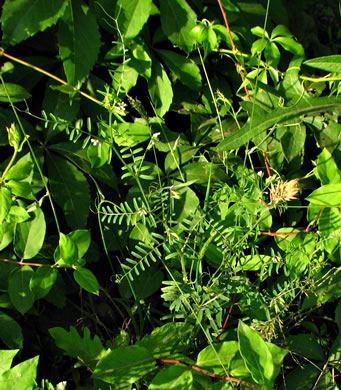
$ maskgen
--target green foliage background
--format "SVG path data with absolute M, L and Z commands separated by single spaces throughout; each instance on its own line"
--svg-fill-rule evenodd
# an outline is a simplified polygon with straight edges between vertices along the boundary
M 339 12 L 336 2 L 273 0 L 264 1 L 198 0 L 4 0 L 1 13 L 0 128 L 0 361 L 0 389 L 9 389 L 158 389 L 338 389 L 341 367 L 341 286 L 341 161 L 340 90 L 341 70 Z

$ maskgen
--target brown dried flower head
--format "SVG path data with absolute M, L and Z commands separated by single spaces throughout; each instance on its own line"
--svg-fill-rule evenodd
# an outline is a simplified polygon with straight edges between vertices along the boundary
M 296 199 L 296 195 L 298 194 L 299 190 L 297 186 L 298 181 L 297 179 L 293 179 L 293 180 L 283 182 L 282 180 L 281 180 L 274 185 L 273 183 L 271 184 L 270 191 L 270 195 L 271 203 L 275 205 L 275 206 L 281 202 L 286 202 L 291 200 Z

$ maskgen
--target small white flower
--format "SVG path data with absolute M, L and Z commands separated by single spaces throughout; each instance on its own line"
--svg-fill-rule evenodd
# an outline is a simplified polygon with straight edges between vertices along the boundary
M 137 211 L 137 213 L 140 217 L 141 216 L 147 215 L 147 211 L 145 209 L 141 208 L 140 207 Z
M 94 145 L 92 146 L 96 146 L 101 142 L 97 139 L 91 138 L 90 142 Z
M 257 174 L 258 176 L 263 177 L 264 176 L 264 172 L 262 171 L 258 171 Z

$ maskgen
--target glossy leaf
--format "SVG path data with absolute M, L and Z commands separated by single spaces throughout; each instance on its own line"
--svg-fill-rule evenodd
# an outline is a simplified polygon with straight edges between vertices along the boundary
M 7 180 L 23 180 L 29 177 L 32 172 L 34 164 L 29 156 L 25 155 L 25 156 L 18 160 L 7 172 L 5 176 L 6 181 Z
M 59 248 L 58 246 L 60 256 L 63 264 L 63 263 L 69 265 L 75 265 L 78 261 L 79 258 L 77 245 L 71 237 L 62 233 L 60 233 L 59 240 Z
M 11 349 L 13 350 L 0 350 L 0 375 L 11 367 L 13 359 L 18 352 L 20 350 L 16 349 Z
M 6 218 L 8 214 L 11 207 L 12 202 L 12 198 L 11 191 L 7 188 L 2 185 L 0 187 L 0 223 L 2 223 Z
M 194 40 L 190 34 L 190 32 L 196 24 L 196 14 L 188 4 L 186 0 L 162 0 L 160 3 L 160 7 L 161 27 L 164 33 L 172 43 L 179 47 L 187 53 L 191 52 Z
M 64 69 L 68 83 L 76 85 L 78 81 L 82 81 L 87 76 L 96 62 L 100 47 L 100 37 L 96 20 L 90 9 L 80 0 L 73 0 L 68 2 L 68 7 L 65 12 L 62 19 L 59 24 L 58 41 L 60 55 L 63 62 Z
M 152 74 L 148 82 L 148 88 L 151 99 L 154 106 L 155 111 L 158 116 L 162 117 L 169 109 L 173 99 L 173 92 L 171 83 L 161 63 L 153 59 Z
M 39 359 L 39 355 L 35 357 L 18 364 L 12 368 L 4 372 L 0 376 L 0 388 L 3 390 L 11 390 L 15 388 L 23 390 L 31 390 L 36 383 L 35 381 L 37 373 L 37 368 Z
M 123 37 L 125 42 L 126 42 L 136 37 L 143 27 L 149 18 L 152 6 L 152 0 L 132 0 L 128 1 L 124 0 L 118 0 L 116 8 L 118 17 L 117 18 L 118 27 Z
M 93 377 L 100 379 L 108 383 L 113 384 L 115 388 L 119 389 L 130 384 L 134 383 L 143 376 L 154 370 L 156 363 L 151 354 L 148 350 L 142 347 L 134 345 L 116 348 L 99 361 L 93 373 Z
M 55 155 L 48 154 L 47 158 L 47 162 L 51 189 L 53 197 L 56 202 L 62 209 L 68 225 L 73 229 L 77 229 L 85 227 L 89 213 L 90 205 L 90 196 L 88 183 L 82 172 L 78 170 L 75 166 L 66 160 Z
M 336 184 L 341 182 L 341 175 L 337 165 L 333 157 L 329 151 L 325 147 L 319 155 L 317 161 L 317 167 L 316 167 L 318 175 L 323 185 L 328 184 Z
M 0 338 L 5 345 L 9 348 L 23 348 L 23 335 L 22 330 L 19 324 L 15 320 L 5 313 L 0 311 Z M 0 371 L 4 368 L 2 365 Z
M 32 277 L 30 281 L 30 287 L 35 297 L 35 300 L 42 298 L 48 294 L 55 282 L 57 278 L 58 272 L 56 268 L 52 268 L 47 266 L 42 266 L 37 268 Z
M 155 376 L 152 380 L 147 390 L 168 390 L 172 389 L 191 390 L 193 389 L 193 375 L 190 369 L 187 367 L 176 365 L 171 366 L 162 368 Z
M 297 124 L 286 127 L 281 127 L 277 129 L 277 135 L 279 136 L 283 152 L 287 161 L 290 163 L 293 159 L 304 152 L 304 146 L 306 138 L 306 129 L 304 124 Z
M 271 354 L 265 342 L 259 334 L 241 321 L 239 321 L 238 330 L 239 349 L 244 361 L 254 380 L 259 384 L 268 385 L 272 380 L 274 372 L 274 366 Z
M 8 293 L 10 297 L 12 303 L 17 310 L 22 314 L 26 313 L 33 305 L 34 301 L 34 295 L 30 287 L 30 282 L 34 272 L 30 266 L 23 266 L 17 268 L 12 271 L 9 277 L 8 282 Z
M 89 160 L 91 164 L 91 168 L 99 168 L 107 164 L 110 164 L 111 158 L 111 147 L 108 143 L 99 141 L 97 144 L 90 143 L 87 149 L 87 153 Z
M 327 206 L 339 206 L 341 203 L 341 183 L 337 183 L 335 184 L 330 184 L 324 185 L 312 192 L 306 199 L 310 202 L 316 205 Z
M 193 90 L 196 91 L 200 90 L 202 81 L 199 67 L 191 60 L 183 56 L 169 50 L 157 50 L 158 54 L 162 57 L 165 62 L 167 67 L 173 72 L 180 82 L 188 87 Z
M 76 281 L 83 289 L 93 294 L 98 295 L 99 295 L 99 284 L 94 274 L 88 269 L 81 267 L 77 267 L 73 274 Z
M 14 103 L 23 101 L 31 97 L 31 94 L 23 87 L 17 84 L 10 83 L 6 83 L 6 89 L 1 83 L 0 86 L 0 102 L 10 102 L 10 101 Z
M 56 23 L 63 14 L 68 2 L 65 0 L 18 0 L 15 1 L 7 0 L 4 2 L 1 19 L 3 34 L 3 40 L 11 45 L 16 44 L 32 36 L 38 32 L 43 31 L 47 28 Z
M 258 109 L 255 109 L 253 117 L 241 128 L 225 138 L 225 139 L 218 144 L 217 149 L 219 151 L 224 151 L 238 148 L 250 141 L 259 135 L 264 131 L 269 129 L 278 124 L 290 121 L 298 118 L 303 115 L 306 115 L 333 110 L 341 110 L 341 99 L 339 98 L 321 97 L 323 98 L 312 98 L 308 101 L 301 102 L 294 106 L 285 108 L 279 107 L 268 113 Z
M 22 259 L 30 259 L 37 255 L 41 249 L 43 245 L 45 237 L 46 229 L 46 223 L 44 214 L 40 208 L 36 208 L 32 213 L 32 219 L 22 223 L 17 223 L 15 227 L 14 242 L 14 249 L 17 255 Z
M 315 68 L 327 71 L 327 72 L 336 73 L 341 73 L 341 55 L 331 55 L 329 56 L 325 56 L 307 60 L 304 63 L 304 65 Z

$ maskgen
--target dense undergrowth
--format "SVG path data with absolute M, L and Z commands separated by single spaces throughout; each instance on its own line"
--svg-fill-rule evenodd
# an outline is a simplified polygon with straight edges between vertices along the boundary
M 341 155 L 339 115 L 341 111 L 340 14 L 332 0 L 317 4 L 313 1 L 121 0 L 5 0 L 2 10 L 0 110 L 0 292 L 0 389 L 248 389 L 338 389 L 341 372 Z

